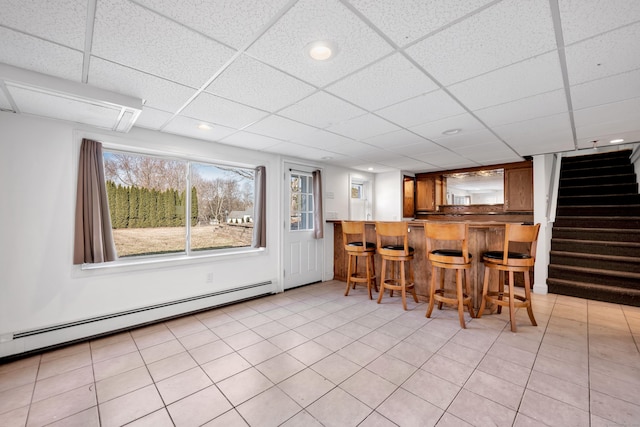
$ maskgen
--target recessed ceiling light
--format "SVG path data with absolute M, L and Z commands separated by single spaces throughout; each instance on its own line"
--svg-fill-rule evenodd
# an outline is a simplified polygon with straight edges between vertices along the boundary
M 369 167 L 368 169 L 369 171 L 373 171 L 375 169 L 373 167 Z
M 324 156 L 320 158 L 322 159 L 320 160 L 330 160 L 334 158 L 330 156 Z
M 624 139 L 614 139 L 609 141 L 611 143 L 619 143 L 624 142 Z
M 454 135 L 460 132 L 461 130 L 460 128 L 457 128 L 453 129 L 449 129 L 442 132 L 443 135 Z
M 198 129 L 205 130 L 210 130 L 211 128 L 211 126 L 207 124 L 203 123 L 202 123 L 198 125 Z
M 334 43 L 327 41 L 317 41 L 313 42 L 306 46 L 305 50 L 312 59 L 319 61 L 325 61 L 335 56 L 337 52 L 337 48 Z

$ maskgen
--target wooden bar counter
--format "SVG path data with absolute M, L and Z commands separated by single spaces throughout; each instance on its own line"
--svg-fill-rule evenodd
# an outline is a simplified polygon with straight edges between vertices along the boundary
M 474 307 L 479 307 L 481 299 L 484 267 L 482 261 L 482 254 L 487 251 L 494 250 L 501 250 L 504 244 L 505 222 L 488 222 L 464 221 L 469 223 L 469 251 L 473 257 L 471 272 L 471 288 Z M 420 300 L 426 300 L 428 295 L 431 277 L 431 267 L 426 257 L 426 244 L 424 232 L 424 225 L 429 220 L 413 220 L 408 222 L 409 226 L 409 243 L 415 250 L 413 265 L 415 276 L 415 288 Z M 341 221 L 333 220 L 334 228 L 334 279 L 346 281 L 347 270 L 347 258 L 343 242 Z M 376 242 L 375 221 L 365 221 L 367 242 Z M 376 254 L 375 261 L 377 280 L 379 282 L 381 264 L 380 257 Z M 453 276 L 447 275 L 447 281 L 453 280 Z M 491 277 L 492 283 L 496 280 L 496 277 Z

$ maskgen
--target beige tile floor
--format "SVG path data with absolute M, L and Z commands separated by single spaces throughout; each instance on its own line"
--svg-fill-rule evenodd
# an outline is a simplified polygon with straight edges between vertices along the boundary
M 386 296 L 380 305 L 368 299 L 362 287 L 343 297 L 344 282 L 331 281 L 213 310 L 55 350 L 0 366 L 0 426 L 209 426 L 469 426 L 595 426 L 640 425 L 640 308 L 554 295 L 534 295 L 534 309 L 539 326 L 531 326 L 524 310 L 517 313 L 518 333 L 510 332 L 506 312 L 468 320 L 466 331 L 460 328 L 454 309 L 435 310 L 432 319 L 425 319 L 426 304 L 409 302 L 409 311 L 403 311 L 399 299 Z

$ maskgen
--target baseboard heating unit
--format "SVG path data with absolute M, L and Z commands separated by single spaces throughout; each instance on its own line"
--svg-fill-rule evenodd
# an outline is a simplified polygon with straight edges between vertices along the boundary
M 275 293 L 272 280 L 263 282 L 214 292 L 128 310 L 50 326 L 17 332 L 0 337 L 0 364 L 7 359 L 56 347 L 153 323 L 226 305 Z

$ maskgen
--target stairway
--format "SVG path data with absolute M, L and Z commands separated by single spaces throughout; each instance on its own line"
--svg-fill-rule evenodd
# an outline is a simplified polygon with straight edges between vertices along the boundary
M 562 158 L 556 218 L 553 226 L 547 284 L 551 293 L 636 306 L 640 306 L 640 199 L 634 168 L 630 161 L 631 149 L 606 153 Z

